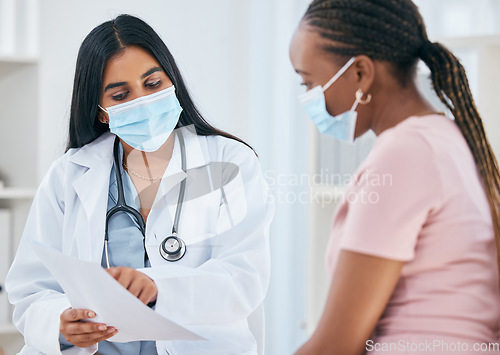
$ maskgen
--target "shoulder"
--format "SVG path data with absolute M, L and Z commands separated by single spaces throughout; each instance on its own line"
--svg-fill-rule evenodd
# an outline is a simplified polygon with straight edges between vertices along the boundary
M 440 151 L 438 145 L 443 135 L 450 134 L 442 131 L 449 130 L 453 122 L 444 122 L 448 118 L 443 118 L 435 116 L 427 116 L 422 118 L 416 117 L 409 118 L 396 126 L 389 129 L 380 134 L 375 144 L 366 161 L 366 165 L 371 165 L 382 166 L 391 170 L 403 170 L 429 169 L 433 167 L 439 158 Z
M 204 141 L 201 146 L 205 145 L 204 154 L 206 154 L 206 161 L 213 167 L 218 167 L 223 177 L 224 181 L 229 181 L 239 175 L 244 183 L 250 181 L 260 181 L 262 178 L 262 172 L 260 163 L 257 156 L 253 150 L 245 144 L 233 139 L 218 135 L 210 136 L 199 137 Z
M 218 135 L 206 136 L 202 137 L 206 146 L 206 152 L 210 155 L 209 160 L 224 162 L 231 162 L 239 165 L 245 163 L 257 163 L 258 159 L 256 153 L 247 145 L 234 139 Z
M 72 180 L 78 175 L 86 172 L 91 163 L 98 163 L 101 161 L 109 160 L 111 156 L 109 152 L 113 141 L 114 137 L 111 133 L 105 133 L 93 141 L 79 148 L 71 148 L 53 162 L 49 168 L 41 184 L 53 183 L 62 183 L 69 179 Z
M 428 127 L 429 121 L 425 122 L 415 117 L 384 132 L 379 136 L 367 158 L 361 165 L 355 176 L 355 185 L 360 186 L 366 189 L 367 182 L 378 181 L 388 181 L 383 190 L 398 199 L 398 194 L 406 194 L 419 193 L 423 195 L 428 193 L 440 198 L 444 190 L 445 182 L 441 165 L 443 154 L 439 141 L 441 133 L 435 131 L 440 127 Z
M 74 148 L 69 150 L 61 156 L 54 161 L 53 161 L 43 179 L 41 184 L 57 181 L 62 181 L 64 176 L 67 169 L 68 163 L 73 154 L 75 154 L 80 148 Z

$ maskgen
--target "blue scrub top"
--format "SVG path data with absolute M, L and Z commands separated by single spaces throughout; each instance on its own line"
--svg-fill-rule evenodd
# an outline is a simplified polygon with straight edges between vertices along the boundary
M 150 266 L 149 260 L 145 260 L 144 238 L 140 230 L 133 217 L 120 211 L 111 217 L 108 224 L 108 242 L 109 262 L 111 267 L 118 266 L 123 266 L 137 269 Z M 118 343 L 103 341 L 98 343 L 98 353 L 107 355 L 128 354 L 138 354 L 142 355 L 157 354 L 155 341 L 138 341 L 126 343 Z M 134 208 L 139 211 L 140 205 L 135 188 L 128 174 L 120 168 L 122 177 L 125 198 L 126 204 Z M 108 199 L 108 210 L 116 206 L 118 193 L 114 165 L 111 171 Z M 65 340 L 61 334 L 60 338 L 61 350 L 65 350 L 73 345 Z M 103 249 L 101 265 L 105 267 L 107 266 L 105 253 Z

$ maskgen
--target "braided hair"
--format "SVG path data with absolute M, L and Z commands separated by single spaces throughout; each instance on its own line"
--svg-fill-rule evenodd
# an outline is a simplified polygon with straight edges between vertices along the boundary
M 497 247 L 497 259 L 500 272 L 500 175 L 497 161 L 486 136 L 483 124 L 473 99 L 464 68 L 456 57 L 441 44 L 429 41 L 423 20 L 415 4 L 410 0 L 314 0 L 308 8 L 303 18 L 304 23 L 311 27 L 323 37 L 331 41 L 324 49 L 341 57 L 351 57 L 363 54 L 373 59 L 392 63 L 393 73 L 403 87 L 414 78 L 419 58 L 430 68 L 433 87 L 439 98 L 451 112 L 471 151 L 482 181 L 490 206 Z

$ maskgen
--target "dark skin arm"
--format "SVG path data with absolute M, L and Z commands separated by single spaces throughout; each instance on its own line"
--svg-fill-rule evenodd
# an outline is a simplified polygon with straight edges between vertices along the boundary
M 404 262 L 381 258 L 344 250 L 342 250 L 335 269 L 325 308 L 317 328 L 309 340 L 298 351 L 294 355 L 333 355 L 337 354 L 346 355 L 363 354 L 367 341 L 371 335 L 391 296 L 399 279 Z

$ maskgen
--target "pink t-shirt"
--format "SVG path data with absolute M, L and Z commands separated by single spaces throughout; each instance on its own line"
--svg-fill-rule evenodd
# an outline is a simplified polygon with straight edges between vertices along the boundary
M 332 274 L 340 249 L 405 262 L 400 279 L 383 315 L 377 325 L 374 337 L 381 339 L 388 337 L 442 336 L 478 342 L 499 341 L 500 301 L 495 241 L 489 204 L 471 153 L 459 129 L 451 119 L 436 114 L 420 117 L 411 117 L 380 134 L 370 154 L 358 169 L 353 183 L 348 189 L 344 199 L 336 211 L 327 256 L 327 266 Z

